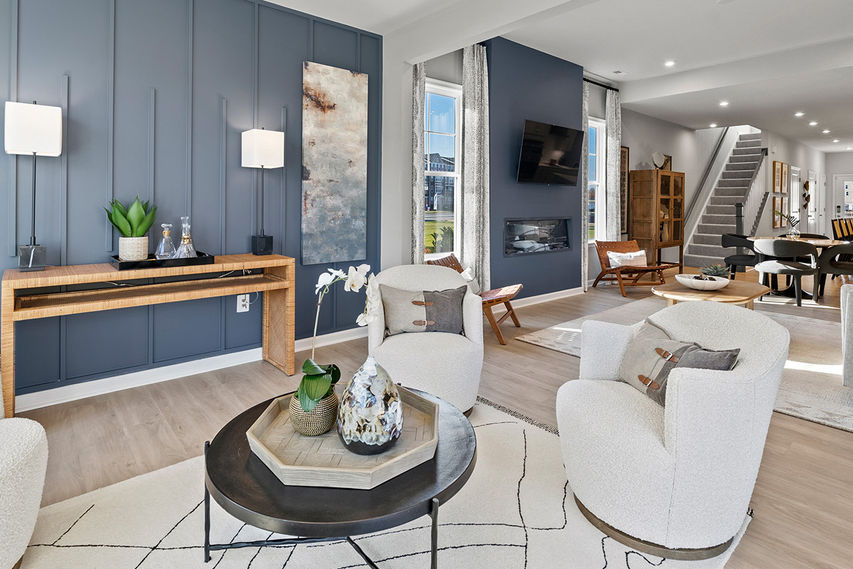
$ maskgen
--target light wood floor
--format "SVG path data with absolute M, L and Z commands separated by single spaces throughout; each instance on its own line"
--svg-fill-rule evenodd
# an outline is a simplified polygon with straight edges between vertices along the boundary
M 226 421 L 247 407 L 296 387 L 297 377 L 289 378 L 263 361 L 22 413 L 44 425 L 49 435 L 50 456 L 43 502 L 49 504 L 202 454 L 203 441 L 210 439 Z M 727 567 L 733 569 L 851 568 L 853 521 L 853 434 L 774 413 L 753 500 L 756 517 Z M 647 288 L 630 289 L 625 300 L 614 286 L 592 289 L 586 294 L 518 309 L 523 328 L 517 329 L 505 323 L 503 330 L 509 344 L 500 347 L 488 327 L 481 395 L 549 424 L 555 424 L 555 391 L 566 380 L 577 376 L 579 359 L 511 339 L 515 336 L 607 309 L 648 296 Z M 366 340 L 357 340 L 318 349 L 317 360 L 338 362 L 345 376 L 355 371 L 366 355 Z M 838 320 L 839 282 L 829 283 L 822 307 L 760 306 L 761 310 Z M 755 279 L 755 272 L 738 278 Z M 296 360 L 301 361 L 307 354 L 299 353 Z

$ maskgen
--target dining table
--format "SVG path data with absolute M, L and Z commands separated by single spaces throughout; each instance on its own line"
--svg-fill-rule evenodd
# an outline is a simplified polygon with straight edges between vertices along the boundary
M 819 253 L 825 249 L 834 246 L 847 244 L 850 242 L 829 238 L 806 238 L 790 237 L 786 235 L 779 235 L 775 236 L 753 236 L 748 239 L 752 241 L 767 239 L 781 239 L 802 241 L 810 244 L 816 247 Z M 765 274 L 763 277 L 766 282 L 762 282 L 771 288 L 771 295 L 794 298 L 796 294 L 791 282 L 787 282 L 785 288 L 780 288 L 777 279 L 777 275 L 769 275 Z M 803 289 L 801 292 L 803 299 L 812 300 L 814 295 Z

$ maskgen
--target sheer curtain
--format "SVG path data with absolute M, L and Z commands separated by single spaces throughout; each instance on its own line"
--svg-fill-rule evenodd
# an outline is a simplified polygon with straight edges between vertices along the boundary
M 581 212 L 581 237 L 580 241 L 581 253 L 581 283 L 584 291 L 588 290 L 588 281 L 589 247 L 588 243 L 589 223 L 588 161 L 589 151 L 589 119 L 588 112 L 590 91 L 588 82 L 583 81 L 582 114 L 582 130 L 584 134 L 582 146 L 580 175 L 582 203 Z
M 612 89 L 606 89 L 606 96 L 606 191 L 606 202 L 605 211 L 606 215 L 605 234 L 607 240 L 621 240 L 620 166 L 621 144 L 621 100 L 619 92 Z
M 413 264 L 422 264 L 424 260 L 424 203 L 425 169 L 424 134 L 425 116 L 425 67 L 423 63 L 419 63 L 413 66 L 412 134 L 412 211 L 411 260 Z
M 463 117 L 462 196 L 459 217 L 463 236 L 459 242 L 460 260 L 462 264 L 471 268 L 482 290 L 488 290 L 490 285 L 489 206 L 489 113 L 488 78 L 486 48 L 478 44 L 463 49 Z

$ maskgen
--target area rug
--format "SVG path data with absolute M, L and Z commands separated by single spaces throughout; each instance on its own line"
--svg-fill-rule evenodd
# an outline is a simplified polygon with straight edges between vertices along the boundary
M 787 328 L 791 335 L 791 345 L 775 407 L 776 411 L 821 424 L 853 432 L 853 388 L 844 387 L 842 381 L 841 322 L 777 313 L 755 306 L 759 311 Z M 665 307 L 665 300 L 651 297 L 521 336 L 515 339 L 574 356 L 580 357 L 581 325 L 585 320 L 596 320 L 628 325 L 641 321 L 649 315 Z
M 477 465 L 469 481 L 456 496 L 440 507 L 439 566 L 447 568 L 532 569 L 563 567 L 575 569 L 636 569 L 654 567 L 678 569 L 715 569 L 724 567 L 752 518 L 748 515 L 730 550 L 715 558 L 698 562 L 673 561 L 642 554 L 605 536 L 588 523 L 576 507 L 566 480 L 557 435 L 480 402 L 471 415 L 478 439 Z M 41 509 L 32 543 L 24 557 L 23 569 L 164 569 L 168 568 L 247 569 L 352 569 L 366 565 L 347 543 L 339 543 L 240 549 L 213 552 L 210 564 L 202 562 L 203 518 L 203 459 L 199 457 Z M 397 528 L 356 538 L 357 543 L 384 569 L 397 569 L 429 566 L 430 520 L 425 517 Z M 248 526 L 228 515 L 212 503 L 211 538 L 214 543 L 269 538 L 271 533 Z

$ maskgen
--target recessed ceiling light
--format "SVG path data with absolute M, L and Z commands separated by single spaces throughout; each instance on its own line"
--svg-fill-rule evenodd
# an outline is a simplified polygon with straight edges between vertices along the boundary
M 809 126 L 817 126 L 818 124 L 818 122 L 816 121 L 810 121 L 809 124 Z
M 709 128 L 717 128 L 717 123 L 710 123 L 709 126 Z
M 676 62 L 673 60 L 668 60 L 664 62 L 665 67 L 666 67 L 670 68 L 674 66 Z
M 841 141 L 838 139 L 833 139 L 833 143 L 837 143 Z
M 719 102 L 719 106 L 722 107 L 726 107 L 730 104 L 729 103 L 727 100 L 723 100 Z
M 853 147 L 848 147 L 850 146 L 846 147 L 847 152 L 848 151 L 853 150 Z
M 804 112 L 800 111 L 799 111 L 794 114 L 795 117 L 799 118 L 803 116 L 804 116 Z
M 821 133 L 825 134 L 829 134 L 831 131 L 829 129 L 825 129 L 821 131 L 823 132 Z

